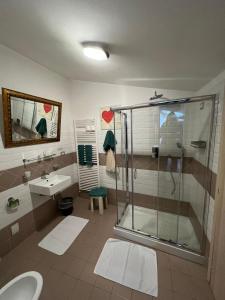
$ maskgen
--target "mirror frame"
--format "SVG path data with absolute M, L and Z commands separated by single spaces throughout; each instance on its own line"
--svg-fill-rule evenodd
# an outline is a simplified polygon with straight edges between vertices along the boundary
M 61 127 L 61 121 L 62 103 L 60 102 L 55 101 L 39 97 L 24 93 L 12 90 L 6 88 L 2 88 L 2 98 L 3 112 L 4 134 L 4 142 L 5 148 L 17 147 L 22 146 L 39 144 L 55 142 L 60 141 Z M 12 133 L 11 110 L 11 99 L 10 101 L 11 96 L 29 100 L 36 102 L 53 105 L 58 107 L 58 116 L 57 133 L 57 137 L 55 138 L 46 138 L 36 139 L 30 140 L 26 139 L 19 141 L 13 141 L 12 138 Z

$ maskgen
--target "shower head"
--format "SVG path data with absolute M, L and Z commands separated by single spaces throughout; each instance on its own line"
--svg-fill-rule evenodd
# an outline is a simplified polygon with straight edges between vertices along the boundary
M 163 96 L 163 94 L 157 94 L 157 92 L 156 90 L 153 97 L 149 97 L 151 98 L 148 100 L 153 100 L 162 98 Z

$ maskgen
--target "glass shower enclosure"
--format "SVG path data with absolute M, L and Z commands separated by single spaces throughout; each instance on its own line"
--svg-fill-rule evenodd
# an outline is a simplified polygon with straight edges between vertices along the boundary
M 211 193 L 211 183 L 210 160 L 213 150 L 213 122 L 215 111 L 215 95 L 168 101 L 164 100 L 151 101 L 145 105 L 111 109 L 120 115 L 120 126 L 114 123 L 114 133 L 117 141 L 116 154 L 116 164 L 117 168 L 116 179 L 117 217 L 116 228 L 117 233 L 139 242 L 156 247 L 183 256 L 190 254 L 205 256 L 207 240 L 207 218 L 209 197 Z

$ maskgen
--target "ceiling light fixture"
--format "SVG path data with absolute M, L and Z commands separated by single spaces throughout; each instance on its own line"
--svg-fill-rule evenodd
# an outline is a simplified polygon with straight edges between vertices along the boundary
M 82 44 L 83 48 L 83 54 L 89 58 L 96 60 L 101 61 L 107 60 L 109 57 L 109 52 L 104 49 L 101 45 L 97 45 L 96 43 L 84 43 Z

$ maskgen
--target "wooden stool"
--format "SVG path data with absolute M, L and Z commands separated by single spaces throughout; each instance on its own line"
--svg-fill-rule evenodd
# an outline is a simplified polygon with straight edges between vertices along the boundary
M 93 213 L 94 209 L 94 199 L 98 199 L 99 209 L 99 213 L 101 216 L 104 212 L 104 203 L 106 209 L 108 205 L 107 194 L 107 189 L 103 187 L 96 187 L 98 188 L 93 188 L 89 193 L 91 206 L 91 210 Z

